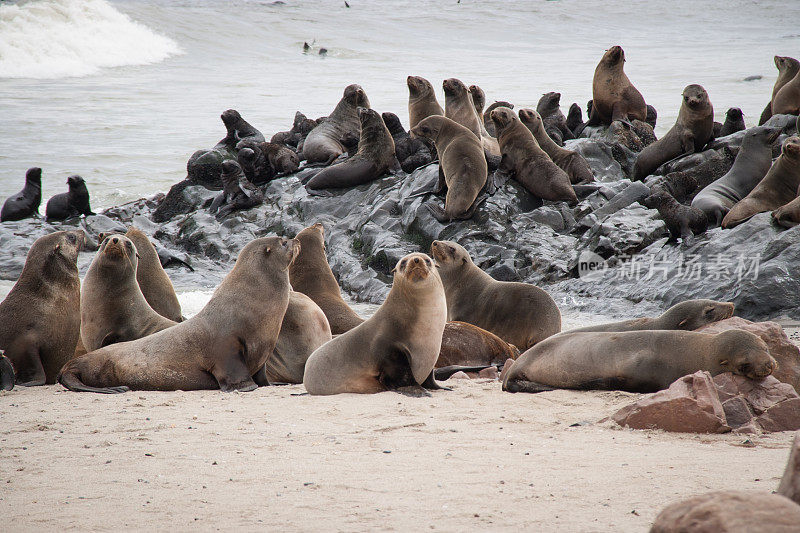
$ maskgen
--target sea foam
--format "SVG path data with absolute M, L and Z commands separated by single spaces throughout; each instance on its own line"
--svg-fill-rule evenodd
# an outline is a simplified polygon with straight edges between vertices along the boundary
M 170 56 L 183 53 L 176 42 L 131 19 L 104 0 L 36 0 L 17 4 L 0 4 L 0 78 L 55 78 L 84 76 L 92 74 L 102 68 L 157 63 Z

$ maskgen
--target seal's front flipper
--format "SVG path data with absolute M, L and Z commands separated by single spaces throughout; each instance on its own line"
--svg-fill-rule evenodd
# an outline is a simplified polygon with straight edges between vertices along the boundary
M 430 212 L 435 219 L 439 222 L 443 224 L 449 223 L 451 220 L 449 216 L 445 212 L 443 208 L 439 206 L 434 204 L 429 203 L 424 205 Z
M 451 391 L 452 389 L 447 387 L 443 387 L 438 384 L 435 380 L 434 375 L 434 371 L 431 372 L 422 384 L 421 382 L 421 387 L 428 390 L 444 390 Z
M 210 371 L 218 383 L 221 391 L 226 392 L 238 391 L 243 392 L 249 392 L 258 388 L 245 363 L 247 348 L 246 343 L 240 339 L 231 341 L 227 355 L 221 362 L 216 364 Z
M 532 393 L 537 393 L 556 390 L 556 389 L 533 381 L 512 379 L 503 384 L 503 390 L 509 392 L 515 393 L 519 392 Z
M 264 365 L 252 376 L 253 380 L 258 387 L 270 386 L 270 382 L 269 382 L 266 374 L 265 365 Z
M 46 374 L 43 367 L 38 349 L 33 344 L 32 340 L 30 345 L 21 356 L 17 360 L 17 366 L 15 367 L 16 375 L 15 381 L 17 385 L 28 387 L 45 385 L 46 381 Z
M 130 390 L 128 386 L 101 387 L 102 388 L 86 386 L 71 368 L 70 369 L 58 375 L 58 382 L 70 391 L 79 392 L 88 392 L 104 394 L 115 394 L 127 392 Z
M 13 366 L 10 360 L 6 357 L 0 354 L 0 390 L 12 390 L 15 383 L 15 374 Z

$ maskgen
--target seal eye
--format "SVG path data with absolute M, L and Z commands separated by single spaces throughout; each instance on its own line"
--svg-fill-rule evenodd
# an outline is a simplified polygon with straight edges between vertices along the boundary
M 431 260 L 427 258 L 425 260 L 426 265 L 430 266 L 431 264 Z

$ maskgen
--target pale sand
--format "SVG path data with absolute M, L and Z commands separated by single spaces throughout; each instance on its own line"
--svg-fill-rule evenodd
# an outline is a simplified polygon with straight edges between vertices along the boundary
M 729 489 L 769 492 L 775 489 L 786 463 L 792 432 L 749 438 L 739 435 L 690 435 L 620 429 L 610 422 L 596 423 L 640 395 L 626 393 L 557 391 L 535 395 L 503 393 L 497 381 L 449 381 L 455 390 L 435 392 L 431 398 L 413 398 L 394 393 L 324 397 L 292 396 L 305 390 L 300 386 L 264 388 L 245 394 L 215 392 L 134 392 L 113 396 L 73 393 L 51 386 L 0 393 L 0 513 L 2 530 L 225 529 L 244 527 L 284 531 L 431 530 L 646 531 L 657 513 L 669 502 L 707 491 Z

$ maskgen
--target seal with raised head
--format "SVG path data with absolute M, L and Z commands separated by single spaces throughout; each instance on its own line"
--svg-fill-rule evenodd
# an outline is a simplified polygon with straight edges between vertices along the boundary
M 263 193 L 248 181 L 241 167 L 237 161 L 230 159 L 222 163 L 221 179 L 223 184 L 223 190 L 212 202 L 209 210 L 218 220 L 237 210 L 251 209 L 263 203 Z
M 443 88 L 445 96 L 445 116 L 468 129 L 479 139 L 486 155 L 490 157 L 500 157 L 500 150 L 498 141 L 487 134 L 483 135 L 482 121 L 478 118 L 472 98 L 467 87 L 462 81 L 455 78 L 450 78 L 443 81 Z
M 317 194 L 320 189 L 355 187 L 375 180 L 390 172 L 396 163 L 394 141 L 381 116 L 374 110 L 366 108 L 358 108 L 358 115 L 360 122 L 360 135 L 357 153 L 342 162 L 323 169 L 311 178 L 305 185 L 306 189 L 313 194 Z
M 800 115 L 800 70 L 795 75 L 795 76 L 785 83 L 778 91 L 772 99 L 771 110 L 773 115 L 785 114 Z
M 571 185 L 569 176 L 559 166 L 555 164 L 537 142 L 532 133 L 519 119 L 513 111 L 507 108 L 500 107 L 492 111 L 492 115 L 502 152 L 500 169 L 512 173 L 513 177 L 532 194 L 545 200 L 556 201 L 567 201 L 571 206 L 578 203 L 576 194 Z
M 257 387 L 251 376 L 260 371 L 274 350 L 289 298 L 288 267 L 300 248 L 296 241 L 273 237 L 254 239 L 242 249 L 232 270 L 224 279 L 204 308 L 189 320 L 140 339 L 110 345 L 71 360 L 60 372 L 58 381 L 68 389 L 81 392 L 116 393 L 131 389 L 146 390 L 188 390 L 211 389 L 250 391 Z
M 515 359 L 521 354 L 517 347 L 505 341 L 496 335 L 475 325 L 459 321 L 446 322 L 443 334 L 441 348 L 435 367 L 440 368 L 450 366 L 483 366 L 503 364 L 507 359 Z
M 797 197 L 790 202 L 772 212 L 771 216 L 774 222 L 783 227 L 790 228 L 800 224 L 800 188 L 798 188 Z
M 427 79 L 416 76 L 407 76 L 407 84 L 409 92 L 409 100 L 408 107 L 410 128 L 414 128 L 418 123 L 429 116 L 436 115 L 444 116 L 444 111 L 438 102 L 432 85 Z
M 700 151 L 713 138 L 713 107 L 704 88 L 700 85 L 692 84 L 683 89 L 682 102 L 675 125 L 661 138 L 644 148 L 637 157 L 634 166 L 634 180 L 642 180 L 651 174 L 662 164 L 677 158 Z
M 275 178 L 296 172 L 299 168 L 300 158 L 296 152 L 282 143 L 268 142 L 254 142 L 250 140 L 242 140 L 237 145 L 237 159 L 249 181 L 256 185 L 261 185 Z
M 143 295 L 150 307 L 162 316 L 175 322 L 183 321 L 180 304 L 171 281 L 161 264 L 157 250 L 148 237 L 140 230 L 134 226 L 130 226 L 125 235 L 136 247 L 138 262 L 136 270 L 136 279 Z
M 472 99 L 478 120 L 478 122 L 481 132 L 482 139 L 487 138 L 493 138 L 496 136 L 489 132 L 485 125 L 483 118 L 483 108 L 484 110 L 486 100 L 484 91 L 478 85 L 470 85 L 468 90 Z
M 715 138 L 728 136 L 729 135 L 746 129 L 743 112 L 740 108 L 731 107 L 727 111 L 725 121 L 721 126 L 720 130 L 716 132 L 716 127 L 713 135 Z
M 89 193 L 84 180 L 81 176 L 73 175 L 67 178 L 68 192 L 55 195 L 46 203 L 46 218 L 48 221 L 53 220 L 65 220 L 72 217 L 83 215 L 87 216 L 95 214 L 91 211 Z
M 544 124 L 538 112 L 530 109 L 520 109 L 519 114 L 520 120 L 531 132 L 539 145 L 555 164 L 567 173 L 572 184 L 594 182 L 594 176 L 586 160 L 578 153 L 562 147 L 555 143 L 545 130 Z
M 131 240 L 121 235 L 113 234 L 105 237 L 85 276 L 81 292 L 81 340 L 87 352 L 115 343 L 138 339 L 175 325 L 176 321 L 168 319 L 159 314 L 148 304 L 137 282 L 137 272 L 138 258 L 137 249 Z
M 80 333 L 80 282 L 77 265 L 78 254 L 84 242 L 84 232 L 78 230 L 55 232 L 37 239 L 28 252 L 25 264 L 19 278 L 4 300 L 0 304 L 0 348 L 12 362 L 16 373 L 16 383 L 25 386 L 55 383 L 56 375 L 60 369 L 74 354 Z
M 324 226 L 320 223 L 316 223 L 299 232 L 295 238 L 301 245 L 299 253 L 291 265 L 289 271 L 290 281 L 293 289 L 310 297 L 322 310 L 328 321 L 333 335 L 344 333 L 364 322 L 347 304 L 342 297 L 339 285 L 331 270 L 326 257 L 324 235 Z
M 693 199 L 691 205 L 703 211 L 706 215 L 709 223 L 715 226 L 719 226 L 725 216 L 735 204 L 749 194 L 768 172 L 772 163 L 772 147 L 782 130 L 761 126 L 749 129 L 743 136 L 742 143 L 732 167 L 727 173 L 702 189 Z
M 566 122 L 567 127 L 572 131 L 574 137 L 574 132 L 579 130 L 579 128 L 582 128 L 584 123 L 582 115 L 582 111 L 580 107 L 577 103 L 572 103 L 568 111 Z
M 460 321 L 470 323 L 490 332 L 523 350 L 561 331 L 561 316 L 557 305 L 547 292 L 531 284 L 516 282 L 497 281 L 474 264 L 468 252 L 459 244 L 449 241 L 434 241 L 430 247 L 445 290 L 449 321 Z
M 358 112 L 359 107 L 369 108 L 370 104 L 366 94 L 359 84 L 351 84 L 345 88 L 343 96 L 332 113 L 306 136 L 302 149 L 302 158 L 311 163 L 321 163 L 328 164 L 347 151 L 341 141 L 348 135 L 359 136 L 361 125 Z
M 21 220 L 39 213 L 39 209 L 41 202 L 41 177 L 42 169 L 38 167 L 32 167 L 26 172 L 25 185 L 21 191 L 6 199 L 0 212 L 0 222 L 13 221 Z
M 774 61 L 779 73 L 774 85 L 770 101 L 766 106 L 760 117 L 759 126 L 765 123 L 772 117 L 772 101 L 779 90 L 788 82 L 793 79 L 800 70 L 800 62 L 793 58 L 786 56 L 779 56 L 775 55 Z
M 410 136 L 430 139 L 434 144 L 439 157 L 439 180 L 436 193 L 446 190 L 445 205 L 443 210 L 440 206 L 427 205 L 434 217 L 441 222 L 471 218 L 480 203 L 478 196 L 486 185 L 488 174 L 487 162 L 480 139 L 464 126 L 444 116 L 430 116 L 422 121 L 410 131 Z
M 560 101 L 561 93 L 555 92 L 544 93 L 537 104 L 536 110 L 543 122 L 545 131 L 551 139 L 559 146 L 563 146 L 563 141 L 575 138 L 574 134 L 567 126 L 567 119 L 560 108 Z
M 800 136 L 791 136 L 784 141 L 781 155 L 774 162 L 765 176 L 750 192 L 747 196 L 733 206 L 724 218 L 721 224 L 723 228 L 731 228 L 747 220 L 757 213 L 774 210 L 789 203 L 796 197 L 798 188 L 800 184 Z
M 729 318 L 734 314 L 734 304 L 730 302 L 722 302 L 706 299 L 694 299 L 679 303 L 671 307 L 658 317 L 653 318 L 648 317 L 595 325 L 568 330 L 561 334 L 567 334 L 577 332 L 615 332 L 653 330 L 679 330 L 692 331 L 709 324 Z
M 414 253 L 402 257 L 393 270 L 394 276 L 392 287 L 384 302 L 371 318 L 355 328 L 335 338 L 318 349 L 307 359 L 303 383 L 311 395 L 327 395 L 343 393 L 373 393 L 407 387 L 439 388 L 433 377 L 433 369 L 440 351 L 442 336 L 447 318 L 447 307 L 442 283 L 432 260 L 426 254 Z
M 596 390 L 618 390 L 646 393 L 662 390 L 681 377 L 702 370 L 715 375 L 726 371 L 758 380 L 770 375 L 777 366 L 766 345 L 757 335 L 743 330 L 728 330 L 715 335 L 697 332 L 666 330 L 618 332 L 585 332 L 567 333 L 546 339 L 522 354 L 507 373 L 503 382 L 503 390 L 510 392 L 528 392 L 533 393 L 559 389 Z
M 660 190 L 643 199 L 640 203 L 650 209 L 657 209 L 669 232 L 669 238 L 667 242 L 675 242 L 681 237 L 686 244 L 692 236 L 704 233 L 708 227 L 708 222 L 705 213 L 698 208 L 680 204 L 667 190 Z
M 484 126 L 489 134 L 494 137 L 497 137 L 497 134 L 494 123 L 491 118 L 491 112 L 495 109 L 499 107 L 505 107 L 510 109 L 514 109 L 514 104 L 504 101 L 495 101 L 485 110 L 483 114 L 482 119 Z

